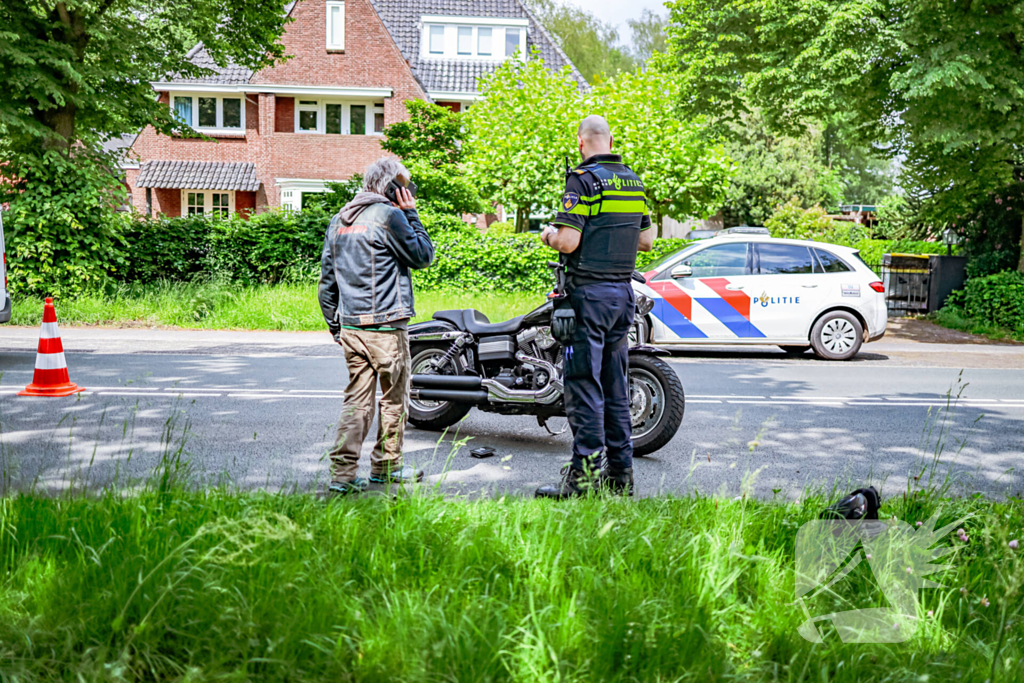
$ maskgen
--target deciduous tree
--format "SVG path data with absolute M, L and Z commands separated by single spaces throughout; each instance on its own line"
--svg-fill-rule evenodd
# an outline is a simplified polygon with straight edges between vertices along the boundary
M 615 145 L 614 149 L 643 180 L 655 223 L 661 237 L 661 217 L 666 216 L 681 220 L 694 217 L 705 218 L 721 206 L 734 167 L 720 144 L 710 141 L 702 124 L 685 119 L 678 112 L 680 79 L 672 74 L 648 70 L 621 74 L 608 83 L 597 88 L 593 95 L 593 107 L 610 122 Z
M 103 233 L 99 223 L 117 201 L 108 193 L 117 186 L 112 171 L 117 160 L 101 152 L 102 141 L 138 131 L 148 124 L 167 135 L 180 128 L 167 106 L 159 103 L 149 83 L 176 74 L 185 77 L 200 77 L 211 73 L 185 57 L 197 40 L 201 40 L 212 59 L 221 66 L 229 61 L 255 70 L 283 58 L 285 49 L 278 41 L 287 20 L 282 0 L 75 0 L 4 0 L 0 5 L 0 167 L 0 201 L 11 201 L 14 239 L 45 227 L 47 237 L 23 256 L 38 265 L 36 276 L 47 278 L 81 281 L 101 276 L 104 258 L 115 243 L 106 238 L 90 246 L 79 241 L 83 232 Z
M 926 208 L 939 226 L 974 206 L 990 192 L 1004 191 L 1020 181 L 1021 148 L 1024 144 L 1024 2 L 1017 0 L 985 0 L 969 3 L 911 0 L 674 0 L 667 3 L 671 13 L 669 63 L 688 79 L 682 103 L 689 111 L 740 116 L 749 101 L 764 111 L 771 129 L 797 131 L 842 113 L 849 115 L 862 141 L 885 143 L 891 155 L 906 155 L 907 180 L 931 196 Z M 1018 268 L 1024 273 L 1024 252 L 1022 248 Z
M 468 162 L 471 177 L 485 198 L 491 199 L 515 211 L 516 232 L 527 232 L 529 214 L 534 205 L 554 210 L 564 189 L 564 158 L 577 159 L 576 132 L 579 121 L 586 112 L 584 98 L 568 67 L 556 72 L 551 70 L 535 55 L 525 63 L 509 59 L 493 73 L 482 79 L 480 87 L 484 97 L 470 109 L 468 115 L 472 132 Z

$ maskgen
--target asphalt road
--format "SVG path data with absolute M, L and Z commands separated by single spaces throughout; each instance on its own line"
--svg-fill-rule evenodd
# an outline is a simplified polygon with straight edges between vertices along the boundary
M 869 345 L 856 362 L 836 363 L 788 357 L 771 350 L 700 349 L 677 353 L 670 359 L 687 391 L 686 415 L 676 439 L 653 456 L 636 461 L 635 472 L 640 495 L 697 490 L 710 493 L 798 496 L 808 487 L 876 484 L 889 496 L 898 493 L 940 453 L 935 477 L 954 476 L 958 490 L 1014 495 L 1024 489 L 1017 467 L 1024 445 L 1024 347 L 918 343 L 905 339 Z M 324 454 L 331 440 L 346 377 L 344 362 L 335 346 L 323 343 L 323 335 L 222 333 L 134 330 L 62 330 L 73 380 L 89 390 L 71 399 L 17 397 L 14 393 L 31 379 L 35 330 L 4 329 L 0 337 L 0 484 L 8 489 L 59 491 L 71 486 L 129 485 L 152 475 L 165 455 L 182 449 L 194 480 L 247 488 L 322 490 L 328 475 Z M 406 440 L 406 460 L 428 471 L 428 481 L 447 492 L 528 492 L 556 476 L 569 451 L 569 435 L 551 436 L 531 418 L 498 416 L 475 411 L 447 437 L 410 428 Z M 482 461 L 469 457 L 470 447 L 492 445 L 498 456 Z M 369 442 L 364 449 L 363 470 L 368 470 Z

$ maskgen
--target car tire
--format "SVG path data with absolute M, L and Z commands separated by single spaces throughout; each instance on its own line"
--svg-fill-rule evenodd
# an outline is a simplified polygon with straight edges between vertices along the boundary
M 784 345 L 780 345 L 779 348 L 787 354 L 794 355 L 801 355 L 805 353 L 809 348 L 808 346 Z
M 846 311 L 837 310 L 828 312 L 821 316 L 816 322 L 812 328 L 810 339 L 811 346 L 818 357 L 827 360 L 847 360 L 854 357 L 859 351 L 863 342 L 863 327 L 857 317 Z

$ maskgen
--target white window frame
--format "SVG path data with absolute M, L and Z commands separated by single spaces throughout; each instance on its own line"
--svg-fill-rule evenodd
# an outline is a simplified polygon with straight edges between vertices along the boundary
M 484 18 L 480 17 L 446 17 L 422 16 L 421 55 L 424 59 L 445 59 L 479 61 L 503 61 L 509 58 L 505 54 L 506 30 L 518 30 L 520 37 L 519 59 L 525 62 L 529 30 L 528 20 Z M 459 28 L 472 28 L 471 41 L 471 52 L 467 54 L 459 53 L 458 35 Z M 430 38 L 432 28 L 442 26 L 444 30 L 443 52 L 431 52 Z M 491 53 L 485 55 L 479 53 L 481 28 L 491 29 Z
M 177 118 L 177 112 L 175 104 L 175 97 L 192 97 L 192 120 L 186 123 L 193 129 L 199 132 L 216 135 L 244 135 L 246 130 L 246 98 L 244 94 L 226 94 L 205 92 L 183 91 L 174 91 L 169 93 L 169 101 L 172 114 Z M 216 125 L 212 127 L 198 125 L 199 117 L 199 98 L 213 98 L 217 99 L 216 108 Z M 240 100 L 240 128 L 226 128 L 223 124 L 223 102 L 226 98 Z
M 341 135 L 346 136 L 351 135 L 351 109 L 353 105 L 366 107 L 366 131 L 365 136 L 382 136 L 383 133 L 374 132 L 374 115 L 378 113 L 384 114 L 384 104 L 379 102 L 331 98 L 321 98 L 316 100 L 317 105 L 301 105 L 301 111 L 317 111 L 317 127 L 316 131 L 308 130 L 300 130 L 299 123 L 300 101 L 302 97 L 296 97 L 294 120 L 294 129 L 296 133 L 327 135 L 326 126 L 327 118 L 326 113 L 327 105 L 342 105 Z M 329 135 L 336 135 L 334 132 Z
M 188 193 L 199 194 L 204 196 L 203 215 L 207 216 L 211 215 L 213 204 L 213 194 L 228 194 L 229 207 L 228 218 L 235 213 L 235 190 L 213 190 L 181 189 L 181 216 L 188 216 Z
M 323 102 L 316 99 L 304 99 L 300 96 L 295 98 L 295 115 L 294 129 L 295 133 L 304 134 L 315 134 L 324 133 L 325 125 L 323 106 Z M 305 130 L 300 127 L 300 112 L 315 112 L 317 116 L 316 120 L 317 124 L 315 130 Z M 305 102 L 312 102 L 312 104 L 302 104 Z
M 345 47 L 345 33 L 346 25 L 345 4 L 343 0 L 328 0 L 326 3 L 325 37 L 326 49 L 329 51 L 344 51 Z M 340 41 L 337 36 L 333 36 L 331 23 L 332 13 L 337 9 L 341 14 L 341 32 Z

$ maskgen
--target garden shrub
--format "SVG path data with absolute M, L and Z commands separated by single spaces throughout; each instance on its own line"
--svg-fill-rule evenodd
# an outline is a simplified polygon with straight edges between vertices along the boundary
M 900 253 L 915 254 L 946 254 L 946 247 L 943 243 L 908 239 L 892 240 L 870 239 L 862 239 L 852 246 L 860 251 L 861 259 L 869 265 L 881 264 L 884 254 Z M 955 254 L 958 248 L 954 247 Z
M 772 216 L 763 224 L 770 232 L 772 237 L 818 241 L 847 246 L 851 246 L 862 237 L 862 226 L 853 223 L 833 221 L 822 207 L 814 206 L 803 210 L 795 197 L 784 204 L 777 207 Z
M 102 289 L 122 274 L 127 255 L 122 234 L 122 220 L 114 208 L 124 201 L 124 192 L 110 173 L 103 158 L 81 148 L 69 156 L 53 149 L 35 154 L 13 154 L 5 158 L 0 188 L 0 205 L 9 204 L 9 210 L 4 215 L 5 244 L 8 262 L 8 285 L 11 291 L 20 294 L 69 296 L 85 291 Z
M 1002 328 L 1018 332 L 1024 332 L 1024 276 L 1015 271 L 1008 270 L 992 275 L 968 280 L 962 292 L 954 292 L 947 300 L 945 307 L 962 309 L 965 317 L 987 322 Z
M 317 277 L 324 237 L 332 215 L 320 207 L 301 211 L 268 211 L 245 220 L 237 216 L 224 219 L 209 217 L 152 218 L 126 217 L 124 233 L 130 246 L 130 259 L 119 279 L 129 282 L 180 281 L 208 279 L 252 285 Z M 436 258 L 431 268 L 413 273 L 414 281 L 420 290 L 451 290 L 501 292 L 544 291 L 554 283 L 547 261 L 558 259 L 555 251 L 543 246 L 536 234 L 506 234 L 500 229 L 482 233 L 457 216 L 425 210 L 419 216 L 435 244 Z M 679 239 L 658 239 L 652 251 L 639 253 L 637 263 L 641 272 L 650 262 L 687 245 L 690 241 Z
M 543 245 L 535 234 L 502 235 L 494 236 L 481 233 L 473 228 L 459 231 L 451 231 L 433 235 L 436 254 L 435 261 L 430 268 L 414 272 L 413 278 L 417 288 L 424 290 L 450 289 L 494 292 L 541 291 L 551 287 L 554 281 L 546 262 L 557 258 L 555 252 Z
M 187 280 L 208 272 L 207 258 L 212 219 L 201 216 L 185 216 L 178 218 L 144 218 L 136 214 L 127 214 L 124 219 L 123 235 L 130 248 L 130 255 L 121 279 L 128 281 L 150 282 L 162 279 Z
M 651 252 L 639 252 L 637 258 L 637 270 L 643 273 L 648 265 L 658 259 L 668 254 L 683 248 L 693 241 L 679 238 L 663 238 L 661 239 L 655 239 Z

